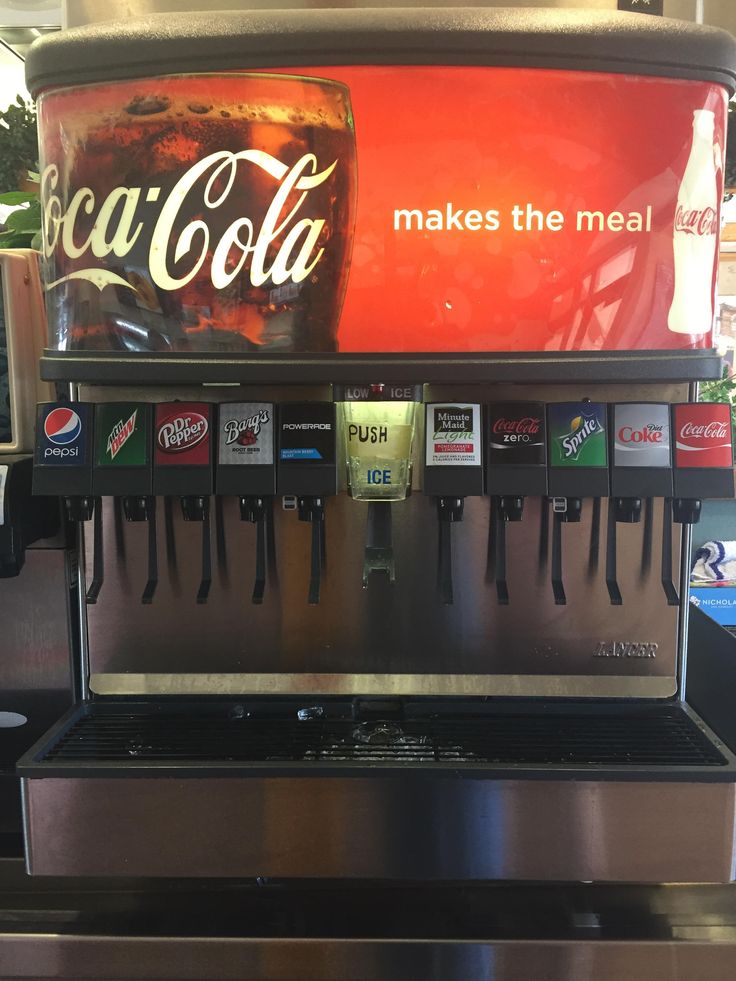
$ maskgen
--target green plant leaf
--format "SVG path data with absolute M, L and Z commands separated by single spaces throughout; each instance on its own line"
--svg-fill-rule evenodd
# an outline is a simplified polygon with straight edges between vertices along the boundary
M 19 231 L 31 231 L 34 235 L 40 226 L 40 206 L 33 207 L 32 205 L 26 208 L 19 209 L 10 213 L 7 218 L 5 223 L 8 230 Z
M 38 201 L 38 195 L 32 192 L 10 191 L 0 195 L 0 204 L 11 206 L 16 206 Z
M 0 249 L 27 248 L 32 248 L 33 233 L 29 231 L 6 231 L 0 233 Z

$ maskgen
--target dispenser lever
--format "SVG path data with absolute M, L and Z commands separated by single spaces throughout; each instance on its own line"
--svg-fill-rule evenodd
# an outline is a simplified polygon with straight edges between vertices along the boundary
M 661 564 L 661 579 L 668 605 L 673 606 L 679 605 L 679 597 L 672 579 L 672 502 L 670 498 L 665 498 L 663 506 L 663 522 Z
M 609 501 L 607 523 L 606 564 L 606 583 L 611 604 L 615 606 L 622 606 L 622 598 L 617 579 L 617 526 L 615 509 L 613 501 Z
M 148 578 L 141 599 L 142 604 L 150 605 L 157 588 L 158 582 L 157 528 L 156 515 L 156 498 L 151 497 L 148 507 Z
M 265 524 L 265 512 L 261 514 L 256 523 L 256 549 L 255 578 L 252 596 L 252 603 L 258 605 L 262 604 L 265 590 L 266 572 L 266 547 Z
M 256 530 L 255 580 L 252 595 L 252 602 L 256 605 L 262 604 L 265 591 L 266 575 L 266 536 L 265 532 L 266 510 L 266 501 L 264 497 L 258 496 L 254 497 L 242 497 L 240 501 L 241 518 L 255 524 Z
M 93 530 L 93 578 L 86 595 L 86 602 L 91 605 L 96 603 L 104 581 L 104 556 L 102 503 L 101 498 L 95 498 Z
M 497 598 L 500 605 L 509 605 L 509 596 L 507 583 L 506 542 L 506 520 L 500 500 L 494 509 L 495 521 L 495 571 Z
M 321 559 L 321 544 L 322 540 L 321 529 L 321 520 L 312 518 L 311 545 L 310 582 L 309 584 L 308 601 L 308 605 L 318 605 L 320 600 L 321 578 L 321 570 L 322 566 Z
M 210 507 L 209 497 L 205 497 L 203 501 L 202 536 L 202 576 L 196 599 L 197 604 L 203 604 L 207 602 L 208 597 L 211 585 L 212 573 L 211 540 Z
M 363 588 L 367 588 L 369 576 L 373 573 L 387 574 L 391 584 L 395 583 L 395 565 L 392 538 L 392 515 L 391 504 L 387 502 L 369 502 L 366 529 L 366 541 L 364 551 L 363 574 L 362 580 Z
M 562 532 L 563 514 L 553 506 L 554 517 L 553 522 L 551 560 L 551 580 L 554 598 L 556 605 L 566 605 L 566 596 L 562 579 Z
M 438 584 L 443 603 L 451 606 L 454 602 L 452 563 L 452 523 L 462 520 L 464 509 L 464 497 L 454 497 L 442 496 L 437 498 L 437 508 L 439 523 L 438 552 Z
M 324 497 L 311 495 L 298 498 L 298 512 L 299 520 L 311 522 L 311 545 L 310 578 L 308 593 L 308 605 L 318 605 L 320 600 L 321 576 L 323 565 L 323 549 L 325 514 Z

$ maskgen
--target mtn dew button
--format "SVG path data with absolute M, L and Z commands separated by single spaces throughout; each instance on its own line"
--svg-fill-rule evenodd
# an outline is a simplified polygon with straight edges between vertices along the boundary
M 151 452 L 150 442 L 152 417 L 152 405 L 144 403 L 115 403 L 99 403 L 95 409 L 95 444 L 94 463 L 95 467 L 143 467 L 150 466 Z
M 552 403 L 548 405 L 549 467 L 554 468 L 606 468 L 608 463 L 607 442 L 606 407 L 605 403 L 581 402 Z
M 148 403 L 112 402 L 96 404 L 95 412 L 93 467 L 93 492 L 97 495 L 112 495 L 116 496 L 150 494 L 152 475 L 151 453 L 152 431 L 152 405 Z

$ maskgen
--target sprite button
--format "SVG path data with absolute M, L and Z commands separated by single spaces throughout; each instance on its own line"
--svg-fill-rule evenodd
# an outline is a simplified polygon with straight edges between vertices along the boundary
M 602 403 L 583 402 L 553 403 L 548 408 L 549 436 L 549 462 L 551 467 L 576 468 L 607 468 L 606 406 Z

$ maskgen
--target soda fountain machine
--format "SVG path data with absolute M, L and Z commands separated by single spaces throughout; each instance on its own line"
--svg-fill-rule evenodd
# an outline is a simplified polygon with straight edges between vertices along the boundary
M 61 391 L 38 410 L 35 480 L 38 493 L 65 499 L 79 560 L 75 656 L 83 683 L 77 703 L 21 759 L 27 867 L 32 876 L 269 877 L 300 879 L 727 882 L 733 879 L 736 743 L 710 725 L 707 697 L 694 708 L 687 698 L 687 554 L 699 500 L 734 496 L 730 423 L 722 407 L 696 402 L 698 382 L 721 376 L 712 330 L 727 101 L 736 84 L 736 42 L 722 31 L 646 17 L 575 11 L 327 9 L 154 16 L 64 31 L 32 45 L 26 73 L 39 110 L 48 344 L 39 371 Z

